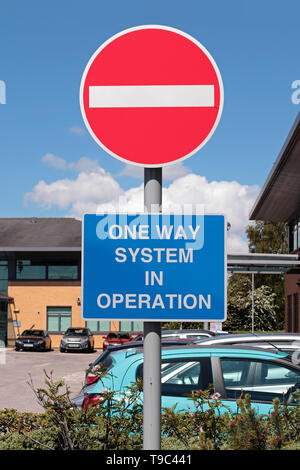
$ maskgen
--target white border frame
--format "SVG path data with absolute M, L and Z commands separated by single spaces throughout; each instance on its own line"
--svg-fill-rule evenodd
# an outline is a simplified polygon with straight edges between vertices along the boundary
M 191 319 L 185 318 L 181 319 L 177 318 L 173 319 L 169 318 L 165 319 L 139 318 L 103 318 L 105 317 L 97 318 L 85 318 L 83 313 L 84 301 L 83 289 L 84 257 L 84 219 L 85 215 L 95 215 L 100 217 L 108 215 L 114 215 L 116 216 L 121 215 L 136 216 L 145 215 L 149 216 L 156 215 L 180 215 L 176 213 L 162 212 L 155 212 L 151 213 L 139 212 L 130 212 L 126 213 L 106 212 L 102 214 L 98 214 L 89 212 L 83 213 L 82 222 L 82 238 L 81 261 L 81 318 L 85 321 L 122 321 L 165 322 L 219 322 L 224 323 L 227 319 L 227 215 L 220 213 L 205 213 L 203 214 L 198 212 L 186 215 L 201 215 L 205 216 L 209 215 L 216 216 L 220 216 L 224 217 L 224 319 L 197 319 L 193 318 Z M 184 216 L 184 214 L 179 214 L 181 215 Z
M 81 113 L 85 124 L 90 134 L 98 145 L 106 152 L 110 155 L 126 164 L 132 164 L 141 167 L 147 167 L 152 168 L 159 167 L 163 167 L 180 162 L 190 157 L 200 150 L 210 139 L 214 133 L 219 123 L 222 114 L 224 103 L 224 89 L 221 74 L 217 65 L 210 53 L 207 50 L 198 40 L 186 33 L 178 29 L 172 27 L 160 25 L 143 25 L 141 26 L 131 27 L 116 34 L 107 40 L 94 52 L 85 68 L 81 81 L 80 88 L 79 97 Z M 203 53 L 208 57 L 215 71 L 218 78 L 220 90 L 220 101 L 218 114 L 214 124 L 209 134 L 200 145 L 191 152 L 173 161 L 159 164 L 148 164 L 133 162 L 116 154 L 106 147 L 94 133 L 90 126 L 86 116 L 83 101 L 83 93 L 86 77 L 90 67 L 97 56 L 106 46 L 116 39 L 130 32 L 135 31 L 142 30 L 145 29 L 160 29 L 170 31 L 178 34 L 186 38 L 191 41 L 200 48 Z

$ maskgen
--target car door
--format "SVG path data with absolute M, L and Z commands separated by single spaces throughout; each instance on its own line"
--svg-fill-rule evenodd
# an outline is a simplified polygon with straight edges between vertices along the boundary
M 237 412 L 237 399 L 241 396 L 245 396 L 246 393 L 250 395 L 252 406 L 258 414 L 268 414 L 273 408 L 273 400 L 277 397 L 282 400 L 284 392 L 285 394 L 289 388 L 300 381 L 300 371 L 292 367 L 280 362 L 270 360 L 251 358 L 221 357 L 214 357 L 212 361 L 215 390 L 220 393 L 223 404 L 233 412 Z
M 161 400 L 162 408 L 170 408 L 175 406 L 177 411 L 181 410 L 187 412 L 194 409 L 193 402 L 190 397 L 193 391 L 201 389 L 206 390 L 212 382 L 211 362 L 209 357 L 186 357 L 184 358 L 177 358 L 163 359 L 161 367 Z M 143 377 L 143 363 L 138 367 L 136 375 L 138 379 Z

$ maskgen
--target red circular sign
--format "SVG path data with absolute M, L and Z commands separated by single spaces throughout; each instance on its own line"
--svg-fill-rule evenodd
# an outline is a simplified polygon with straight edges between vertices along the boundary
M 120 33 L 107 40 L 93 55 L 87 65 L 82 78 L 80 90 L 80 102 L 82 115 L 89 132 L 98 144 L 111 155 L 125 162 L 146 167 L 158 167 L 174 163 L 189 157 L 205 145 L 217 127 L 223 109 L 223 85 L 218 67 L 208 52 L 197 40 L 183 32 L 170 27 L 151 25 L 131 28 Z

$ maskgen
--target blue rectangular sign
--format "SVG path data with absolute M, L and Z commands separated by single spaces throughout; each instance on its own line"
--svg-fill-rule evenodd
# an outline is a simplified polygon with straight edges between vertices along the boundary
M 85 320 L 101 320 L 186 321 L 224 321 L 226 317 L 226 278 L 227 274 L 226 239 L 226 220 L 224 215 L 143 214 L 86 214 L 83 221 L 82 278 L 82 315 Z

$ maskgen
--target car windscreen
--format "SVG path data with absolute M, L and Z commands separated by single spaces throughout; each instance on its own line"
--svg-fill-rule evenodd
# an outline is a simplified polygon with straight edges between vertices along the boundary
M 37 337 L 43 336 L 43 331 L 41 330 L 25 330 L 22 334 L 21 336 L 39 336 Z
M 69 329 L 65 332 L 65 336 L 87 336 L 87 331 L 86 329 L 78 328 L 79 329 L 71 328 L 73 329 Z

